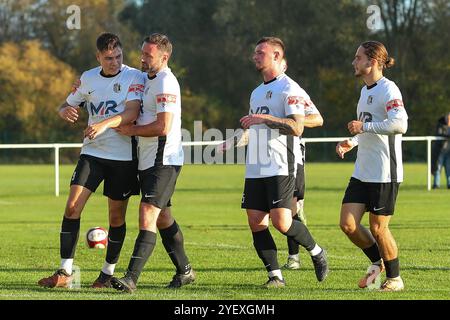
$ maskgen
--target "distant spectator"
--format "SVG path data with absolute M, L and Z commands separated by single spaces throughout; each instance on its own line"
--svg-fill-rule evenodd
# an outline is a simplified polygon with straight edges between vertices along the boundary
M 433 190 L 440 187 L 440 175 L 442 167 L 444 167 L 447 181 L 447 188 L 450 189 L 450 112 L 443 117 L 439 118 L 436 129 L 436 136 L 440 136 L 448 138 L 447 140 L 441 140 L 434 142 L 432 150 L 432 160 L 431 171 L 434 176 Z

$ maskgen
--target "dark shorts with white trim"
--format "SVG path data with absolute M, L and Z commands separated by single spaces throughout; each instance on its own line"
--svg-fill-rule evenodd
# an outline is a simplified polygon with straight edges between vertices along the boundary
M 278 208 L 284 208 L 291 209 L 295 183 L 295 178 L 292 174 L 288 176 L 275 176 L 263 178 L 246 178 L 242 200 L 241 208 L 257 210 L 269 213 L 271 209 Z
M 384 215 L 386 216 L 394 214 L 396 201 L 400 184 L 396 182 L 386 183 L 376 183 L 364 182 L 352 177 L 350 180 L 341 204 L 350 203 L 361 203 L 366 205 L 366 210 L 376 215 Z
M 85 154 L 81 154 L 79 160 L 72 176 L 70 185 L 79 185 L 85 187 L 94 193 L 102 181 L 104 181 L 104 189 L 103 194 L 111 199 L 120 201 L 128 199 L 132 195 L 139 195 L 139 184 L 137 176 L 138 172 L 137 167 L 137 160 L 126 161 L 112 160 L 100 158 Z
M 139 172 L 139 177 L 141 188 L 142 197 L 141 198 L 141 202 L 152 204 L 156 207 L 163 209 L 171 206 L 171 198 L 175 190 L 176 182 L 182 167 L 180 166 L 161 165 L 157 165 Z

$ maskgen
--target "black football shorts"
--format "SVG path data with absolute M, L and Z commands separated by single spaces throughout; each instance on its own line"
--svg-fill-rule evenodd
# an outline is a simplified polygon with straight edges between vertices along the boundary
M 82 154 L 80 157 L 72 177 L 70 185 L 79 185 L 88 189 L 94 193 L 100 184 L 104 180 L 104 195 L 113 200 L 123 200 L 127 199 L 132 195 L 139 195 L 139 184 L 137 176 L 137 160 L 127 161 L 121 161 L 98 158 L 90 155 Z
M 393 215 L 394 213 L 396 200 L 398 193 L 400 183 L 374 183 L 364 182 L 352 177 L 350 180 L 343 199 L 342 203 L 361 203 L 366 205 L 366 210 L 376 215 Z
M 181 166 L 174 166 L 164 165 L 162 166 L 155 166 L 139 172 L 139 177 L 141 188 L 141 202 L 148 203 L 153 205 L 161 209 L 172 206 L 170 200 L 174 192 L 177 179 L 181 170 Z
M 241 208 L 258 210 L 269 213 L 271 209 L 278 208 L 284 208 L 291 209 L 294 190 L 295 179 L 293 175 L 289 175 L 287 176 L 277 176 L 262 178 L 246 178 L 242 200 Z

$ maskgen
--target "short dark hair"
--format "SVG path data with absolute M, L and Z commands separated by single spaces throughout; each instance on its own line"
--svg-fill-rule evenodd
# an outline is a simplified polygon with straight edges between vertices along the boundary
M 104 31 L 97 39 L 96 44 L 98 51 L 102 52 L 108 50 L 112 50 L 116 48 L 117 47 L 122 48 L 122 45 L 119 38 L 116 34 L 105 32 Z
M 159 50 L 160 50 L 169 54 L 169 58 L 171 56 L 172 52 L 172 44 L 168 37 L 166 35 L 158 33 L 154 33 L 144 38 L 143 43 L 155 44 Z
M 273 46 L 275 46 L 281 48 L 282 52 L 282 57 L 286 56 L 285 55 L 285 46 L 283 42 L 280 38 L 274 37 L 263 37 L 258 41 L 256 45 L 258 45 L 262 43 L 267 43 Z M 287 61 L 286 62 L 287 64 Z

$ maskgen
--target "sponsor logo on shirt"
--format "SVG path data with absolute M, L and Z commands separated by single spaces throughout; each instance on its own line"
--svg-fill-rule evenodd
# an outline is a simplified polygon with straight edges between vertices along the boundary
M 386 111 L 388 112 L 393 109 L 398 111 L 399 109 L 404 107 L 403 101 L 399 99 L 395 99 L 390 101 L 386 104 Z
M 300 96 L 289 96 L 288 99 L 288 105 L 301 105 L 305 107 L 303 108 L 306 108 L 314 106 L 313 102 L 311 100 L 307 100 L 304 98 Z
M 92 116 L 97 115 L 103 116 L 104 115 L 108 115 L 111 113 L 118 113 L 118 110 L 116 110 L 117 106 L 116 102 L 112 100 L 109 100 L 105 102 L 103 101 L 97 106 L 91 102 L 90 103 L 90 108 L 91 114 Z
M 165 93 L 157 95 L 156 96 L 157 103 L 176 103 L 177 97 L 176 95 L 170 94 L 163 94 Z
M 303 104 L 304 99 L 302 97 L 298 96 L 289 96 L 288 99 L 288 105 L 296 105 L 301 103 Z
M 140 95 L 144 90 L 144 85 L 140 84 L 133 84 L 129 86 L 128 93 L 130 93 L 134 92 L 136 96 Z
M 250 111 L 250 113 L 253 114 L 270 114 L 270 111 L 268 107 L 266 106 L 260 106 L 262 107 L 257 107 L 255 112 L 252 108 Z

